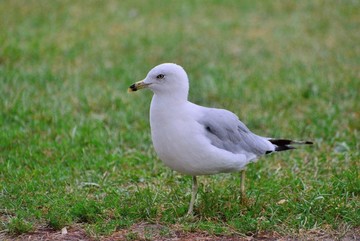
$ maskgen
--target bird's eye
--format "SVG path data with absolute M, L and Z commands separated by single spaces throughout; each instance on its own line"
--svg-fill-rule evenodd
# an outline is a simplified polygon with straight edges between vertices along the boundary
M 164 75 L 162 74 L 160 74 L 155 77 L 158 79 L 163 79 L 164 77 Z

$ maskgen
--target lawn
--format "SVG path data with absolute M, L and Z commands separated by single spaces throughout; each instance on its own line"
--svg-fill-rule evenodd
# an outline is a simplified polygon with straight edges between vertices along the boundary
M 175 232 L 228 237 L 240 237 L 267 232 L 278 235 L 295 237 L 311 231 L 328 233 L 340 237 L 360 226 L 360 93 L 360 3 L 356 1 L 216 1 L 129 1 L 48 1 L 4 0 L 0 5 L 0 235 L 23 235 L 44 227 L 56 231 L 66 227 L 81 227 L 89 238 L 104 238 L 123 231 L 127 240 L 144 238 L 130 228 L 140 224 L 157 225 L 161 230 L 155 235 L 145 227 L 145 239 L 172 238 Z M 187 70 L 190 80 L 190 100 L 198 104 L 232 110 L 255 133 L 266 136 L 311 140 L 315 143 L 312 147 L 266 156 L 247 168 L 247 202 L 240 202 L 240 175 L 236 173 L 199 177 L 200 186 L 193 219 L 185 218 L 191 191 L 191 178 L 172 171 L 162 164 L 152 147 L 148 113 L 152 94 L 149 90 L 129 95 L 126 87 L 145 76 L 152 67 L 163 62 L 176 62 Z

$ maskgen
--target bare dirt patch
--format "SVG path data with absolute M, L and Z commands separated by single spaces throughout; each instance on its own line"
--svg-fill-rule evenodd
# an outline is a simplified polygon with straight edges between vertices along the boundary
M 66 233 L 63 231 L 59 231 L 51 229 L 44 227 L 40 227 L 34 231 L 29 233 L 23 234 L 17 236 L 11 235 L 4 233 L 0 234 L 0 240 L 11 241 L 26 241 L 24 240 L 33 241 L 58 241 L 62 240 L 73 241 L 79 241 L 81 240 L 86 241 L 90 241 L 94 240 L 94 239 L 88 236 L 85 231 L 81 226 L 75 226 L 67 228 L 66 229 Z
M 118 231 L 109 236 L 103 237 L 90 237 L 80 225 L 76 225 L 67 228 L 61 231 L 56 231 L 42 226 L 33 232 L 16 236 L 12 236 L 3 232 L 0 233 L 0 240 L 11 241 L 23 241 L 27 240 L 42 241 L 58 241 L 62 240 L 73 241 L 90 241 L 101 240 L 106 241 L 129 240 L 148 240 L 171 241 L 188 241 L 192 240 L 201 241 L 208 241 L 212 240 L 221 241 L 270 241 L 275 240 L 279 241 L 302 240 L 319 240 L 330 241 L 334 240 L 353 241 L 360 240 L 360 227 L 350 229 L 345 232 L 341 232 L 318 230 L 305 231 L 293 236 L 282 236 L 275 232 L 262 232 L 249 236 L 237 234 L 232 235 L 220 236 L 212 235 L 202 231 L 190 232 L 186 232 L 175 228 L 171 228 L 158 224 L 139 223 L 134 225 L 129 228 Z

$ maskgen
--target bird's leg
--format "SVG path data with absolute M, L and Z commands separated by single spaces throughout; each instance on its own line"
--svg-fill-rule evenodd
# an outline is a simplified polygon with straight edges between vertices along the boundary
M 241 170 L 241 197 L 242 201 L 244 201 L 246 197 L 245 194 L 246 196 L 245 189 L 245 171 L 247 170 L 243 169 L 245 170 Z
M 192 187 L 191 200 L 189 206 L 188 212 L 187 214 L 188 216 L 193 214 L 193 208 L 195 201 L 197 193 L 198 187 L 197 183 L 197 179 L 196 176 L 193 176 L 192 179 Z

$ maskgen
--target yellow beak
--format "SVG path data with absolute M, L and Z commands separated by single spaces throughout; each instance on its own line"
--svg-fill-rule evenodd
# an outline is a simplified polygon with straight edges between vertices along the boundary
M 151 84 L 146 83 L 145 84 L 143 80 L 141 81 L 139 81 L 131 85 L 128 89 L 129 94 L 131 92 L 132 92 L 145 88 Z

